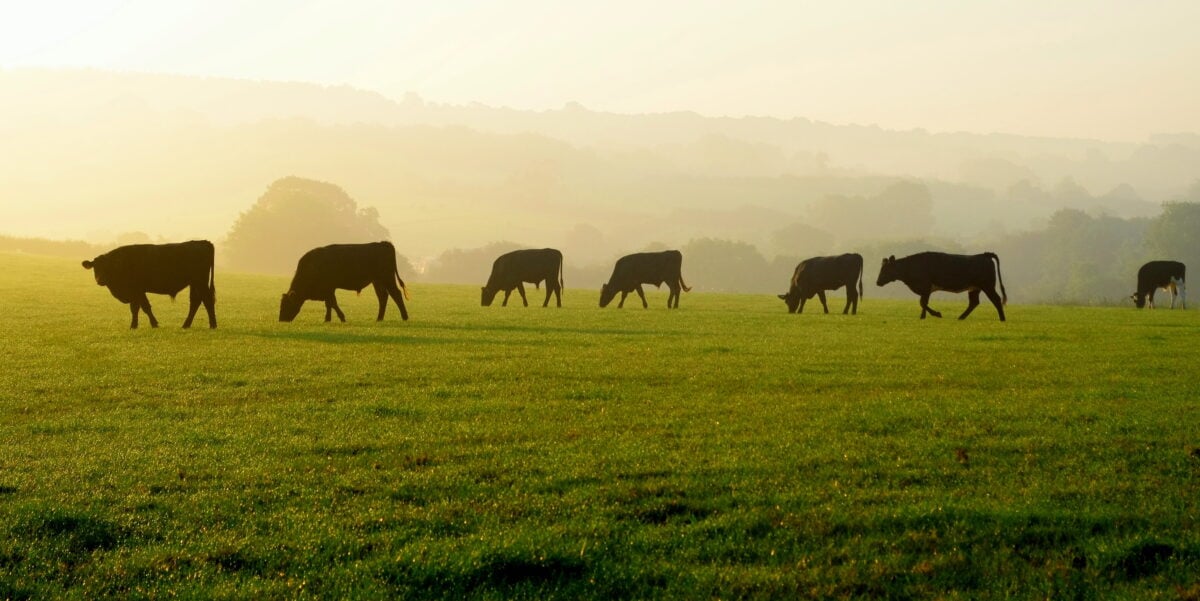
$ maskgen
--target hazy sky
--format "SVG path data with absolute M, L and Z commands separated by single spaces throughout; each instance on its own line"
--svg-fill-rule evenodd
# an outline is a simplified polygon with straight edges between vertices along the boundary
M 0 67 L 65 66 L 354 85 L 398 98 L 409 90 L 435 102 L 477 102 L 528 109 L 558 108 L 572 100 L 594 109 L 619 112 L 691 110 L 710 115 L 768 115 L 880 126 L 1140 140 L 1152 132 L 1200 131 L 1200 1 L 1121 2 L 1060 0 L 974 1 L 652 1 L 564 2 L 560 0 L 465 1 L 276 0 L 236 1 L 89 0 L 82 2 L 41 1 L 5 4 L 0 18 Z

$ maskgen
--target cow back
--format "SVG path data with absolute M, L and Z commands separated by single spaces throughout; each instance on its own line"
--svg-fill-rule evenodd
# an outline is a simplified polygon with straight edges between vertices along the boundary
M 173 296 L 188 286 L 210 287 L 214 265 L 215 249 L 211 242 L 203 240 L 178 243 L 160 244 L 138 244 L 119 247 L 94 259 L 93 264 L 98 277 L 103 277 L 105 285 L 119 298 L 126 301 L 133 296 L 144 293 L 166 294 Z
M 367 286 L 376 283 L 383 285 L 395 279 L 396 269 L 395 249 L 391 243 L 385 241 L 360 244 L 338 244 L 315 248 L 304 254 L 299 261 L 290 289 L 305 298 L 316 300 L 323 299 L 335 289 L 340 289 L 360 291 Z

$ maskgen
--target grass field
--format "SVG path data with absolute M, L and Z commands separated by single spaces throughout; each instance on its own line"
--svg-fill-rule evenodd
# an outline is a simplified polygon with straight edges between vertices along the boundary
M 374 294 L 340 294 L 349 323 L 323 323 L 323 309 L 310 302 L 291 325 L 275 322 L 286 279 L 217 273 L 219 330 L 181 330 L 187 299 L 150 298 L 163 328 L 128 330 L 129 312 L 74 261 L 0 254 L 0 598 L 198 597 L 235 598 L 980 598 L 1200 598 L 1200 312 L 1010 305 L 1006 324 L 985 303 L 967 321 L 918 319 L 918 303 L 875 300 L 869 283 L 859 316 L 790 314 L 774 296 L 684 294 L 679 311 L 665 310 L 666 291 L 650 294 L 651 308 L 597 309 L 598 291 L 567 288 L 562 309 L 478 307 L 478 286 L 412 285 L 411 321 L 374 322 Z M 939 293 L 931 304 L 951 317 L 965 307 L 965 297 Z

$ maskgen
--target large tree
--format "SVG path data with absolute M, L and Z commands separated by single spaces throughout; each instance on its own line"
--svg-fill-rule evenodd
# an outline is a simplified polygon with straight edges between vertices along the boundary
M 231 229 L 224 243 L 225 257 L 232 269 L 268 273 L 287 273 L 293 271 L 301 255 L 312 248 L 333 243 L 357 243 L 387 240 L 390 232 L 380 224 L 378 211 L 370 207 L 359 209 L 357 203 L 341 188 L 333 184 L 292 176 L 275 181 L 249 210 L 241 214 Z M 407 266 L 407 261 L 401 260 L 401 268 Z

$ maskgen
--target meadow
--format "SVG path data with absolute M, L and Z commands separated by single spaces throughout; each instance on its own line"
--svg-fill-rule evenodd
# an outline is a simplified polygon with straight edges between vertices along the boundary
M 385 322 L 376 323 L 374 294 L 339 293 L 349 323 L 323 323 L 323 308 L 311 302 L 290 325 L 275 320 L 287 278 L 216 273 L 218 329 L 181 330 L 187 298 L 150 297 L 162 328 L 128 329 L 129 312 L 74 261 L 0 253 L 0 599 L 93 598 L 747 598 L 1200 599 L 1200 312 L 1021 305 L 1021 282 L 1009 281 L 1008 323 L 1001 323 L 986 303 L 960 323 L 965 296 L 938 293 L 931 304 L 948 318 L 920 320 L 917 300 L 880 301 L 870 280 L 858 316 L 813 311 L 791 316 L 775 296 L 684 293 L 679 311 L 665 309 L 666 290 L 647 293 L 652 307 L 597 308 L 598 290 L 566 287 L 563 309 L 518 306 L 481 308 L 478 287 L 411 284 L 410 321 L 401 322 L 393 305 Z

